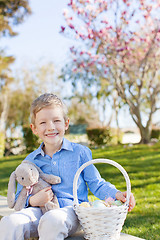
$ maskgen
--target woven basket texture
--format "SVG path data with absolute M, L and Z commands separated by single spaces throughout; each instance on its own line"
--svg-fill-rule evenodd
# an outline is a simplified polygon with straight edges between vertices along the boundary
M 107 159 L 95 159 L 82 165 L 75 175 L 75 177 L 73 185 L 74 205 L 74 209 L 77 215 L 81 225 L 84 231 L 84 238 L 90 240 L 119 240 L 120 238 L 120 233 L 128 212 L 128 207 L 131 189 L 130 182 L 129 178 L 127 173 L 122 166 L 115 162 L 111 160 Z M 94 207 L 86 208 L 84 207 L 79 205 L 77 195 L 77 182 L 80 174 L 85 167 L 95 163 L 107 163 L 117 167 L 122 173 L 124 176 L 126 181 L 127 189 L 127 199 L 126 203 L 120 206 L 115 206 L 107 207 L 104 209 L 92 208 Z

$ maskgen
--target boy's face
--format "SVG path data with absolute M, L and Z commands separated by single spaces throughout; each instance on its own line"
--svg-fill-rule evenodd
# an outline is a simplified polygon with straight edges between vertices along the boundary
M 69 119 L 65 122 L 62 109 L 60 108 L 62 107 L 54 106 L 49 106 L 42 109 L 38 112 L 36 113 L 35 124 L 31 124 L 31 128 L 34 134 L 38 135 L 41 138 L 45 145 L 45 147 L 54 146 L 52 147 L 56 146 L 58 148 L 60 148 L 62 144 L 63 139 L 65 132 L 65 130 L 67 130 L 69 126 Z

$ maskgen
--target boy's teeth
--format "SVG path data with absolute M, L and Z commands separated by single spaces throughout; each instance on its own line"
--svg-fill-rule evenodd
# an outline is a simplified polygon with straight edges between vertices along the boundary
M 51 133 L 46 135 L 49 135 L 47 136 L 53 135 L 54 136 L 58 133 Z

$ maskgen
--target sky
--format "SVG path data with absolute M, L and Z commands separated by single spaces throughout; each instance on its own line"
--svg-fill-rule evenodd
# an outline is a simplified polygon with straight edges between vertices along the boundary
M 57 67 L 57 72 L 60 67 L 63 66 L 64 62 L 67 62 L 68 52 L 69 54 L 69 47 L 73 46 L 73 41 L 63 36 L 59 33 L 61 28 L 64 24 L 63 9 L 67 7 L 68 0 L 30 0 L 29 2 L 32 12 L 32 14 L 28 16 L 22 24 L 15 26 L 14 30 L 18 32 L 18 35 L 14 37 L 10 37 L 1 39 L 0 42 L 1 47 L 5 49 L 5 53 L 8 55 L 12 55 L 16 58 L 15 62 L 12 67 L 13 71 L 17 69 L 22 67 L 24 63 L 28 63 L 29 65 L 40 62 L 44 63 L 53 62 Z M 122 111 L 120 115 L 120 126 L 123 127 L 135 125 L 127 111 L 126 112 Z M 107 110 L 110 111 L 110 109 Z
M 61 27 L 64 23 L 63 15 L 62 13 L 63 9 L 67 7 L 67 2 L 69 1 L 63 0 L 31 0 L 29 1 L 32 12 L 32 14 L 27 17 L 23 23 L 15 27 L 14 30 L 18 32 L 18 35 L 14 37 L 3 38 L 1 41 L 1 46 L 4 47 L 7 54 L 10 54 L 16 57 L 15 65 L 20 66 L 23 61 L 54 61 L 57 65 L 61 64 L 66 60 L 69 47 L 72 44 L 70 39 L 66 38 L 59 33 Z

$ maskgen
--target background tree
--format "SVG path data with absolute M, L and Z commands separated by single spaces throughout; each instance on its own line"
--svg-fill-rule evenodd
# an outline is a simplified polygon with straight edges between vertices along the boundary
M 0 98 L 0 156 L 4 156 L 3 155 L 5 147 L 5 137 L 6 121 L 8 113 L 9 101 L 9 91 L 8 86 L 13 79 L 10 75 L 10 72 L 8 67 L 14 60 L 14 58 L 12 57 L 3 56 L 5 55 L 1 52 L 0 59 Z
M 13 80 L 10 69 L 9 68 L 11 63 L 13 63 L 14 59 L 12 56 L 6 56 L 2 49 L 0 49 L 0 97 L 0 150 L 0 156 L 3 156 L 5 145 L 5 138 L 6 122 L 8 114 L 9 104 L 9 86 Z M 17 33 L 13 30 L 14 26 L 20 23 L 22 23 L 25 17 L 26 16 L 31 13 L 31 11 L 27 0 L 18 1 L 16 0 L 3 0 L 1 1 L 0 2 L 0 37 L 11 36 L 15 36 Z
M 13 36 L 17 34 L 13 29 L 13 26 L 23 22 L 25 17 L 32 12 L 29 6 L 29 1 L 27 0 L 23 0 L 19 1 L 15 0 L 1 0 L 0 3 L 0 30 L 1 36 L 7 36 L 5 35 Z
M 83 101 L 79 101 L 81 97 L 75 97 L 71 99 L 68 109 L 68 114 L 70 119 L 70 123 L 73 124 L 87 124 L 87 127 L 91 128 L 92 127 L 101 127 L 102 125 L 102 124 L 99 118 L 99 115 L 93 104 L 92 105 L 89 98 L 88 95 L 85 97 L 83 95 Z M 85 99 L 85 102 L 84 100 Z
M 60 93 L 62 88 L 62 80 L 57 81 L 55 77 L 54 67 L 53 63 L 32 63 L 31 67 L 23 63 L 22 65 L 23 67 L 15 72 L 14 80 L 14 84 L 10 85 L 10 92 L 8 110 L 8 116 L 6 122 L 6 129 L 9 134 L 7 139 L 9 143 L 7 149 L 8 155 L 11 151 L 10 144 L 12 149 L 12 145 L 11 139 L 15 139 L 17 132 L 20 133 L 23 138 L 24 142 L 20 141 L 26 146 L 26 152 L 30 152 L 35 149 L 35 147 L 39 145 L 39 142 L 35 136 L 34 137 L 30 128 L 30 106 L 33 100 L 41 94 L 47 92 L 53 92 L 58 95 L 62 97 Z
M 150 141 L 151 131 L 151 127 L 153 115 L 159 109 L 160 91 L 160 81 L 159 77 L 160 61 L 160 19 L 159 15 L 160 7 L 160 2 L 157 0 L 131 0 L 79 0 L 70 0 L 68 7 L 64 12 L 64 16 L 66 21 L 66 26 L 61 28 L 61 32 L 70 37 L 79 40 L 80 46 L 76 44 L 70 48 L 71 56 L 72 60 L 69 66 L 70 70 L 62 73 L 65 80 L 71 79 L 75 87 L 81 82 L 82 86 L 90 88 L 94 85 L 97 91 L 105 80 L 105 90 L 102 94 L 110 96 L 114 89 L 119 97 L 118 105 L 123 103 L 128 106 L 132 118 L 140 131 L 142 144 Z
M 94 75 L 90 74 L 88 70 L 84 71 L 79 72 L 79 70 L 75 73 L 72 67 L 73 67 L 74 63 L 70 62 L 70 63 L 66 64 L 66 66 L 62 68 L 61 72 L 60 79 L 63 79 L 65 83 L 72 82 L 71 86 L 72 92 L 71 90 L 71 95 L 69 95 L 68 99 L 72 99 L 76 98 L 77 106 L 78 108 L 78 104 L 82 105 L 82 101 L 85 105 L 86 103 L 86 107 L 88 110 L 88 107 L 92 108 L 92 110 L 96 111 L 96 115 L 98 115 L 98 122 L 97 126 L 110 127 L 110 125 L 113 119 L 116 118 L 116 123 L 118 123 L 118 119 L 117 118 L 120 106 L 119 97 L 115 99 L 116 93 L 115 95 L 115 91 L 111 91 L 112 88 L 109 87 L 109 83 L 104 79 L 99 77 L 99 81 L 97 81 L 96 74 Z M 89 117 L 90 120 L 91 116 L 87 116 L 86 119 Z M 108 108 L 109 105 L 113 107 Z M 75 110 L 75 114 L 77 112 L 76 108 Z M 119 128 L 119 125 L 116 126 Z
M 38 64 L 36 63 L 29 67 L 23 63 L 23 67 L 22 68 L 17 70 L 14 77 L 14 83 L 11 88 L 11 92 L 9 108 L 7 123 L 7 128 L 12 129 L 10 128 L 14 129 L 10 131 L 14 131 L 17 126 L 29 126 L 30 124 L 30 120 L 29 116 L 30 114 L 30 106 L 33 100 L 41 94 L 47 92 L 53 92 L 56 94 L 60 95 L 61 89 L 62 88 L 61 81 L 56 81 L 56 79 L 54 75 L 54 67 L 53 63 Z

